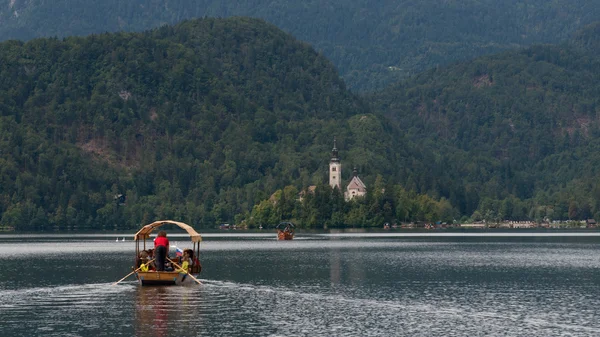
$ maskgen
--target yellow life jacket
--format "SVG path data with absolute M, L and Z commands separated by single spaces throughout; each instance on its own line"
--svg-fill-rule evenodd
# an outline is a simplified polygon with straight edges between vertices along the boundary
M 140 265 L 140 270 L 143 272 L 147 272 L 149 270 L 149 266 L 148 265 L 143 263 L 143 264 Z
M 181 273 L 186 273 L 188 270 L 189 266 L 189 262 L 188 260 L 184 260 L 181 266 L 183 268 L 176 270 Z

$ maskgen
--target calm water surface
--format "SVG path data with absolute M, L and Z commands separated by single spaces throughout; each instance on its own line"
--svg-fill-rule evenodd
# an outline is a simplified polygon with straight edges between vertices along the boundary
M 0 235 L 0 336 L 600 336 L 600 323 L 596 316 L 600 303 L 600 237 L 594 234 L 560 237 L 532 235 L 528 237 L 492 236 L 485 234 L 449 236 L 339 235 L 301 235 L 291 242 L 276 241 L 274 233 L 259 235 L 206 235 L 201 250 L 203 285 L 187 287 L 139 287 L 133 277 L 115 286 L 115 282 L 131 271 L 134 247 L 133 242 L 115 242 L 115 236 Z M 171 236 L 171 242 L 183 247 L 188 245 L 184 237 Z

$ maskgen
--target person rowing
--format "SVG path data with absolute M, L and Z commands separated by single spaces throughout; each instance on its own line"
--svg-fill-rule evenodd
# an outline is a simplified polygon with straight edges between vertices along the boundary
M 154 251 L 154 256 L 156 260 L 156 271 L 165 271 L 165 265 L 167 256 L 169 249 L 169 241 L 167 237 L 167 233 L 164 231 L 159 231 L 154 241 L 155 246 Z

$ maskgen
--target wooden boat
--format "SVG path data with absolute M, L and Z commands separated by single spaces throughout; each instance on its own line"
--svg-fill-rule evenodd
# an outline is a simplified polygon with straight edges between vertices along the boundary
M 190 275 L 174 271 L 142 271 L 138 268 L 134 267 L 135 273 L 138 280 L 142 286 L 153 285 L 177 285 L 194 284 L 196 275 L 200 273 L 201 267 L 199 260 L 199 250 L 202 239 L 201 235 L 196 232 L 192 227 L 184 223 L 170 220 L 160 220 L 147 225 L 143 227 L 135 234 L 134 238 L 136 249 L 135 261 L 137 262 L 141 252 L 146 249 L 146 240 L 150 239 L 150 234 L 157 228 L 167 224 L 172 224 L 177 226 L 186 231 L 190 236 L 193 245 L 194 259 L 195 263 L 192 264 Z M 151 245 L 149 249 L 154 247 L 151 240 Z M 174 258 L 173 261 L 177 262 Z
M 282 222 L 276 226 L 277 231 L 278 235 L 278 240 L 292 240 L 294 237 L 295 232 L 294 234 L 295 225 L 291 222 Z

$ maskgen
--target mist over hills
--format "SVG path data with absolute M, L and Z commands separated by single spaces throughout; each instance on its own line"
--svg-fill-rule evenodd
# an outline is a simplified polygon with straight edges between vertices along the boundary
M 587 51 L 591 53 L 600 54 L 600 22 L 596 22 L 591 24 L 584 27 L 573 34 L 573 38 L 569 40 L 570 44 Z
M 423 0 L 419 1 L 401 0 L 370 1 L 364 0 L 316 0 L 301 1 L 279 0 L 261 1 L 257 0 L 231 1 L 199 0 L 54 0 L 0 0 L 0 40 L 56 36 L 60 37 L 119 31 L 140 31 L 166 24 L 173 24 L 185 19 L 209 16 L 214 17 L 247 16 L 262 18 L 312 45 L 334 63 L 351 90 L 372 90 L 427 69 L 459 60 L 467 60 L 478 56 L 540 43 L 557 43 L 566 39 L 576 30 L 600 18 L 600 7 L 597 0 L 477 0 L 453 1 Z

